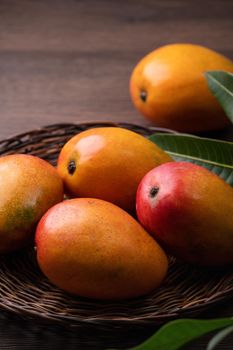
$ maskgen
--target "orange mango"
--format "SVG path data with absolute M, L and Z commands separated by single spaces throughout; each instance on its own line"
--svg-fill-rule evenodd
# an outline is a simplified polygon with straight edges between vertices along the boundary
M 161 284 L 167 273 L 168 261 L 164 252 L 151 236 L 143 229 L 141 225 L 126 212 L 111 203 L 99 199 L 81 198 L 76 198 L 59 203 L 49 210 L 42 218 L 37 228 L 36 235 L 37 260 L 42 271 L 56 286 L 70 293 L 81 296 L 99 299 L 120 299 L 136 297 L 150 292 Z
M 94 128 L 80 133 L 67 142 L 60 153 L 58 161 L 58 172 L 64 182 L 66 192 L 72 197 L 87 197 L 103 199 L 113 203 L 128 211 L 135 212 L 135 199 L 137 187 L 143 176 L 150 170 L 158 165 L 172 160 L 170 156 L 153 143 L 137 133 L 122 128 L 112 127 L 106 127 L 104 128 Z

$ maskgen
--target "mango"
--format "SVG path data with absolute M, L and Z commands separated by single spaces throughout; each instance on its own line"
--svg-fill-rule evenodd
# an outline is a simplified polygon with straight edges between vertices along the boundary
M 217 266 L 225 265 L 233 263 L 233 188 L 218 176 L 203 167 L 191 163 L 181 162 L 175 162 L 162 165 L 152 170 L 142 179 L 137 192 L 137 211 L 138 219 L 148 232 L 170 253 L 186 262 L 202 265 Z
M 32 242 L 36 225 L 39 220 L 48 209 L 55 204 L 63 200 L 63 186 L 62 181 L 57 174 L 56 169 L 47 162 L 37 157 L 23 154 L 16 154 L 0 157 L 0 248 L 0 253 L 4 253 L 16 250 L 21 248 Z
M 59 174 L 63 180 L 67 195 L 71 197 L 89 197 L 102 199 L 113 203 L 127 211 L 131 212 L 135 212 L 135 202 L 136 192 L 139 182 L 146 173 L 153 168 L 165 162 L 172 161 L 171 157 L 153 143 L 142 136 L 136 133 L 123 128 L 111 127 L 106 127 L 102 128 L 94 128 L 80 133 L 69 140 L 64 146 L 59 156 L 57 169 Z
M 135 297 L 149 293 L 161 284 L 167 273 L 168 261 L 164 252 L 151 236 L 145 231 L 137 221 L 126 212 L 111 203 L 99 199 L 77 198 L 64 201 L 54 206 L 43 216 L 38 225 L 35 238 L 38 263 L 42 271 L 53 284 L 70 293 L 80 296 L 98 299 L 121 299 Z
M 215 130 L 227 127 L 230 123 L 223 110 L 209 90 L 204 73 L 211 70 L 223 70 L 233 73 L 233 61 L 212 50 L 202 46 L 190 44 L 169 44 L 161 47 L 153 51 L 140 60 L 140 61 L 133 70 L 130 81 L 130 91 L 132 100 L 135 106 L 143 116 L 158 126 L 169 128 L 184 132 L 198 132 Z

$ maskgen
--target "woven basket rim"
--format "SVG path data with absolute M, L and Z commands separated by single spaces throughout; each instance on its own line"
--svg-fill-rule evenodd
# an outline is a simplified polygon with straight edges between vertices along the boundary
M 78 122 L 47 124 L 30 129 L 23 132 L 15 133 L 9 135 L 1 139 L 0 140 L 0 144 L 7 141 L 23 137 L 28 134 L 40 132 L 49 130 L 50 128 L 59 127 L 63 128 L 64 127 L 78 126 L 81 125 L 91 126 L 95 127 L 97 125 L 100 127 L 104 126 L 115 127 L 133 127 L 143 129 L 146 131 L 149 130 L 151 131 L 165 133 L 177 134 L 181 133 L 173 129 L 166 128 L 149 125 L 147 126 L 141 125 L 137 123 L 119 122 L 113 122 L 105 120 L 95 121 L 96 120 L 91 120 L 87 122 Z

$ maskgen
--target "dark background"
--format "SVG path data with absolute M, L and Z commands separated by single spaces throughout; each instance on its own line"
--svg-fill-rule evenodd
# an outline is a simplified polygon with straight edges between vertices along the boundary
M 92 120 L 108 120 L 144 123 L 144 119 L 134 109 L 129 96 L 128 81 L 133 68 L 141 57 L 161 45 L 177 42 L 186 42 L 200 44 L 216 50 L 233 58 L 233 0 L 195 0 L 191 1 L 187 0 L 139 0 L 81 0 L 60 0 L 54 1 L 38 0 L 0 0 L 0 138 L 50 123 Z
M 60 0 L 54 1 L 0 0 L 0 139 L 47 124 L 62 122 L 75 122 L 99 120 L 124 121 L 146 125 L 148 124 L 135 110 L 131 103 L 128 88 L 129 77 L 134 66 L 144 55 L 161 45 L 177 42 L 185 42 L 201 44 L 233 58 L 233 0 L 214 1 L 204 0 L 200 1 L 176 0 L 145 1 L 133 0 L 115 1 L 99 0 Z M 111 346 L 111 341 L 103 342 L 104 334 L 82 334 L 78 332 L 69 333 L 54 329 L 51 325 L 42 329 L 34 322 L 22 321 L 10 315 L 0 314 L 0 349 L 103 349 Z M 222 305 L 199 317 L 216 317 L 233 314 L 232 299 Z M 128 333 L 128 337 L 134 337 L 136 343 L 154 332 L 156 327 L 152 325 L 151 329 L 145 329 L 138 333 Z M 186 349 L 205 349 L 205 337 Z M 233 339 L 229 338 L 219 349 L 233 349 Z

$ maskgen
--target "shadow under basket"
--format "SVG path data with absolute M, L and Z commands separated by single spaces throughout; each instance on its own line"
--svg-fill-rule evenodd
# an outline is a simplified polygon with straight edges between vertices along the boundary
M 162 286 L 149 295 L 134 299 L 114 302 L 99 301 L 72 296 L 53 286 L 40 271 L 36 261 L 34 249 L 30 247 L 26 250 L 0 257 L 0 308 L 28 319 L 34 318 L 41 322 L 64 325 L 71 329 L 90 327 L 95 327 L 107 330 L 116 327 L 123 330 L 127 326 L 140 326 L 158 325 L 173 319 L 181 317 L 192 317 L 224 300 L 233 296 L 233 274 L 232 267 L 221 269 L 207 269 L 188 265 L 177 261 L 173 258 L 170 259 L 168 275 Z M 96 123 L 50 125 L 9 138 L 0 142 L 0 155 L 4 155 L 16 153 L 26 153 L 41 157 L 54 165 L 62 146 L 74 135 L 89 128 L 107 126 L 123 127 L 134 131 L 146 137 L 157 132 L 176 133 L 171 130 L 152 127 L 143 127 L 126 123 L 117 123 L 103 122 Z

